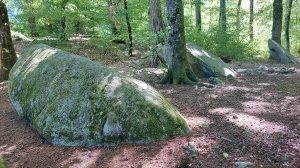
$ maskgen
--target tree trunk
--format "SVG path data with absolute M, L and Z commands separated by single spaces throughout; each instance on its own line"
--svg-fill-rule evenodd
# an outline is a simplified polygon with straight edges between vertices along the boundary
M 199 82 L 198 79 L 192 70 L 187 60 L 186 45 L 184 27 L 184 12 L 183 7 L 182 0 L 165 0 L 166 6 L 166 11 L 168 31 L 167 38 L 167 51 L 168 71 L 167 75 L 163 78 L 161 82 L 164 83 L 183 84 L 195 85 Z
M 111 30 L 112 34 L 116 37 L 119 35 L 118 30 L 118 23 L 116 15 L 118 11 L 117 10 L 118 2 L 116 3 L 117 2 L 113 2 L 113 0 L 108 0 L 109 13 L 111 18 Z
M 63 41 L 67 41 L 68 40 L 67 37 L 65 30 L 66 26 L 66 17 L 64 16 L 63 15 L 60 21 L 60 37 L 59 39 Z M 63 0 L 61 4 L 62 10 L 64 11 L 66 6 L 68 2 L 68 0 Z
M 254 37 L 253 24 L 254 17 L 253 14 L 253 7 L 254 3 L 253 5 L 254 1 L 253 3 L 254 0 L 250 0 L 250 12 L 249 27 L 249 33 L 250 41 L 253 41 Z
M 38 36 L 38 32 L 36 30 L 36 26 L 35 17 L 34 16 L 30 16 L 29 18 L 28 16 L 28 21 L 30 33 L 31 38 L 32 37 L 37 37 Z
M 158 66 L 159 64 L 158 52 L 160 52 L 157 49 L 158 44 L 163 44 L 163 43 L 165 39 L 161 35 L 164 30 L 164 23 L 163 21 L 161 7 L 160 0 L 150 0 L 150 9 L 149 11 L 151 23 L 152 33 L 152 34 L 157 37 L 154 39 L 156 39 L 154 44 L 152 44 L 155 51 L 150 51 L 153 52 L 152 61 L 153 66 Z
M 127 2 L 128 1 L 124 0 L 124 4 L 125 14 L 126 21 L 128 30 L 129 43 L 129 47 L 128 54 L 130 58 L 132 55 L 133 47 L 132 36 L 132 32 L 130 23 L 128 11 Z
M 280 45 L 281 45 L 281 39 L 282 23 L 282 15 L 283 13 L 282 0 L 274 0 L 273 5 L 273 18 L 272 35 L 272 39 Z
M 196 26 L 199 28 L 197 29 L 201 31 L 201 1 L 199 0 L 195 0 L 195 8 L 196 22 Z
M 3 0 L 0 0 L 0 81 L 7 80 L 8 80 L 9 76 L 9 73 L 11 69 L 17 60 L 17 58 L 12 40 L 11 36 L 11 32 L 10 30 L 8 14 L 6 6 Z
M 66 18 L 67 17 L 63 16 L 60 21 L 60 27 L 61 25 L 60 34 L 60 40 L 65 41 L 67 40 L 65 29 L 66 27 Z
M 288 0 L 287 12 L 285 20 L 285 34 L 286 44 L 286 48 L 290 53 L 290 46 L 289 31 L 289 27 L 290 19 L 291 11 L 293 0 Z
M 79 35 L 80 33 L 80 22 L 78 21 L 76 21 L 74 26 L 75 28 L 75 34 Z
M 240 26 L 240 16 L 241 4 L 242 0 L 239 0 L 238 3 L 237 9 L 236 24 L 236 34 L 238 38 L 240 34 L 240 29 L 241 31 Z
M 225 31 L 226 31 L 226 1 L 224 0 L 220 0 L 220 15 L 219 22 L 221 23 L 219 23 L 222 30 Z

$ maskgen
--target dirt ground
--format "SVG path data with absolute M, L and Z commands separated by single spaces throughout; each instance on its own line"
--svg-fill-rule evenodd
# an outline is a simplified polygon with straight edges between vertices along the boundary
M 58 168 L 62 167 L 79 168 L 156 168 L 192 167 L 215 168 L 219 167 L 229 168 L 244 164 L 252 164 L 254 168 L 300 167 L 300 64 L 278 64 L 266 62 L 251 63 L 247 62 L 234 62 L 229 65 L 236 69 L 246 69 L 253 70 L 253 74 L 242 73 L 234 80 L 221 79 L 226 83 L 223 87 L 209 88 L 203 88 L 184 85 L 166 85 L 158 84 L 159 77 L 154 73 L 159 70 L 148 66 L 144 69 L 138 70 L 137 65 L 143 66 L 136 57 L 131 59 L 114 59 L 113 63 L 104 59 L 100 60 L 103 64 L 109 65 L 123 72 L 137 77 L 150 83 L 181 111 L 180 112 L 186 119 L 193 132 L 188 135 L 165 139 L 150 144 L 124 144 L 111 147 L 77 147 L 55 146 L 46 141 L 32 128 L 20 119 L 9 98 L 7 87 L 7 81 L 0 83 L 0 156 L 13 168 L 27 167 L 32 168 Z M 255 72 L 260 65 L 265 65 L 269 68 L 273 67 L 286 68 L 295 67 L 294 71 L 286 74 L 282 73 Z M 199 152 L 199 155 L 193 158 L 185 147 L 189 143 L 193 143 Z M 16 47 L 19 52 L 25 45 L 18 43 Z M 200 79 L 207 83 L 209 79 Z

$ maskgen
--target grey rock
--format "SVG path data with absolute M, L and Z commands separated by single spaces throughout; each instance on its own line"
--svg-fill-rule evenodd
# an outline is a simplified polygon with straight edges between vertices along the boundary
M 209 79 L 209 83 L 216 85 L 217 85 L 221 86 L 225 84 L 225 82 L 218 78 L 214 77 L 210 77 Z
M 249 162 L 235 162 L 236 165 L 240 167 L 238 168 L 245 168 L 253 166 L 253 163 Z
M 244 73 L 249 70 L 247 69 L 237 69 L 236 72 L 239 73 Z
M 196 158 L 199 156 L 199 152 L 197 148 L 196 148 L 194 143 L 192 142 L 188 142 L 188 146 L 184 146 L 184 149 L 188 151 L 192 157 L 193 158 L 195 159 Z
M 268 40 L 268 45 L 270 54 L 270 58 L 274 59 L 276 62 L 281 63 L 296 63 L 298 62 L 293 55 L 292 55 L 285 49 L 276 42 L 271 39 Z
M 88 59 L 41 44 L 39 44 L 24 50 L 11 71 L 9 83 L 9 93 L 13 104 L 21 119 L 37 129 L 40 135 L 55 145 L 72 146 L 109 146 L 124 142 L 131 143 L 146 143 L 161 139 L 191 132 L 185 120 L 174 106 L 167 101 L 159 92 L 149 85 L 141 81 L 127 76 Z

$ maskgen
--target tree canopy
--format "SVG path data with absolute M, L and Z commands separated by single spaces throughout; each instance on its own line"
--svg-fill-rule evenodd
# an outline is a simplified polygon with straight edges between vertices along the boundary
M 151 23 L 149 10 L 150 6 L 149 0 L 145 1 L 132 0 L 127 2 L 127 11 L 124 7 L 123 1 L 119 0 L 102 0 L 98 1 L 90 0 L 74 0 L 70 1 L 66 0 L 7 0 L 11 21 L 11 26 L 13 31 L 19 32 L 27 36 L 52 37 L 60 37 L 62 32 L 61 29 L 61 20 L 65 17 L 66 26 L 65 31 L 67 38 L 79 34 L 99 37 L 112 40 L 116 38 L 123 40 L 129 44 L 126 16 L 130 18 L 130 23 L 132 31 L 133 44 L 148 47 L 153 43 L 154 36 L 151 29 Z M 191 41 L 196 43 L 218 56 L 225 56 L 234 59 L 252 59 L 257 56 L 268 56 L 267 41 L 272 36 L 273 10 L 273 0 L 264 1 L 262 0 L 225 1 L 225 7 L 222 11 L 220 8 L 220 1 L 206 0 L 201 0 L 200 3 L 193 0 L 183 0 L 183 5 L 185 13 L 184 18 L 184 23 L 187 41 Z M 289 29 L 290 43 L 291 53 L 295 53 L 299 50 L 300 42 L 299 25 L 300 21 L 299 12 L 299 1 L 295 1 L 291 9 Z M 284 17 L 288 11 L 286 7 L 288 1 L 283 1 L 283 13 Z M 166 23 L 166 19 L 165 10 L 162 10 L 163 23 Z M 224 20 L 224 16 L 226 16 L 226 22 L 222 22 L 222 27 L 220 30 L 220 20 Z M 111 29 L 115 28 L 118 33 L 117 38 Z M 165 9 L 164 1 L 161 1 L 161 8 Z M 199 19 L 201 19 L 201 25 L 195 26 Z M 201 14 L 199 17 L 199 3 L 201 6 Z M 220 10 L 225 14 L 220 17 Z M 194 12 L 197 7 L 197 14 Z M 286 40 L 282 40 L 284 45 Z M 250 2 L 254 5 L 251 7 Z M 281 36 L 283 39 L 284 32 Z M 224 2 L 221 6 L 224 7 Z M 253 15 L 250 14 L 252 10 Z

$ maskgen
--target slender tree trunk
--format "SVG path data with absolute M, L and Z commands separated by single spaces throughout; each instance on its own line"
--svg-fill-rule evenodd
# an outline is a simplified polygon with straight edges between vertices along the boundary
M 79 35 L 80 33 L 80 22 L 78 21 L 76 21 L 74 26 L 75 28 L 75 34 Z
M 60 40 L 65 41 L 67 40 L 65 29 L 66 27 L 66 18 L 67 17 L 63 16 L 60 21 Z
M 199 82 L 197 78 L 191 68 L 187 60 L 186 45 L 184 27 L 184 13 L 182 0 L 165 0 L 166 6 L 167 24 L 168 28 L 167 41 L 167 49 L 166 54 L 167 52 L 168 71 L 167 75 L 162 79 L 161 83 L 186 84 L 193 85 Z
M 11 35 L 10 27 L 9 22 L 8 14 L 6 6 L 3 0 L 0 0 L 0 81 L 7 80 L 8 80 L 9 76 L 9 73 L 11 69 L 17 60 L 17 58 L 12 40 Z
M 127 2 L 128 1 L 124 0 L 124 4 L 125 14 L 126 21 L 128 30 L 129 43 L 129 47 L 128 54 L 131 58 L 132 55 L 133 48 L 132 35 L 132 31 L 130 23 L 128 11 Z
M 164 40 L 165 40 L 163 36 L 161 36 L 164 30 L 164 24 L 162 16 L 161 5 L 160 0 L 150 0 L 150 8 L 149 12 L 150 16 L 152 30 L 152 34 L 157 37 L 154 39 L 156 39 L 154 44 L 152 44 L 153 51 L 151 51 L 153 54 L 152 58 L 152 62 L 153 66 L 158 66 L 160 62 L 159 63 L 158 47 L 157 49 L 158 44 L 163 44 Z
M 240 16 L 241 4 L 242 0 L 238 0 L 237 12 L 236 21 L 236 34 L 238 38 L 240 34 L 240 29 L 241 31 L 240 26 Z
M 225 31 L 226 31 L 226 0 L 220 0 L 220 15 L 219 22 L 221 23 L 219 23 L 222 30 Z
M 32 37 L 37 37 L 38 35 L 38 33 L 36 29 L 36 24 L 35 17 L 34 16 L 30 16 L 29 18 L 28 16 L 28 21 L 30 33 L 31 38 Z
M 108 0 L 109 13 L 111 18 L 111 30 L 112 34 L 116 37 L 119 35 L 118 30 L 118 23 L 116 15 L 117 13 L 117 4 L 119 3 L 117 3 L 112 0 Z
M 196 26 L 199 28 L 197 29 L 201 31 L 201 0 L 195 0 L 195 8 L 196 22 Z
M 280 45 L 281 45 L 281 39 L 282 23 L 282 17 L 283 13 L 282 0 L 274 0 L 273 5 L 273 18 L 272 35 L 272 39 Z
M 60 40 L 64 41 L 68 40 L 67 37 L 65 30 L 66 28 L 66 17 L 64 16 L 63 15 L 60 21 Z M 66 6 L 68 2 L 68 0 L 63 0 L 61 4 L 62 10 L 64 11 Z
M 285 34 L 286 44 L 286 48 L 290 53 L 290 46 L 289 31 L 289 27 L 290 19 L 291 11 L 293 0 L 288 0 L 287 12 L 285 20 Z
M 253 41 L 254 37 L 253 22 L 254 19 L 253 12 L 254 14 L 253 10 L 254 0 L 250 0 L 250 12 L 249 27 L 249 31 L 250 41 Z

